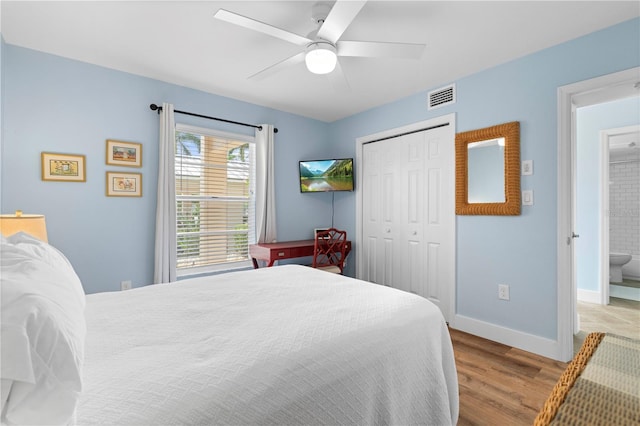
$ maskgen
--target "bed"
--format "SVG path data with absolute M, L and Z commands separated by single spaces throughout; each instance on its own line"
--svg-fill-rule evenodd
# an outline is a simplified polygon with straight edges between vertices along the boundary
M 67 260 L 52 247 L 23 235 L 20 239 L 3 239 L 2 268 L 2 335 L 3 423 L 37 422 L 86 425 L 253 424 L 455 424 L 458 416 L 458 385 L 452 347 L 445 321 L 435 305 L 416 295 L 303 266 L 290 265 L 184 280 L 175 283 L 147 286 L 127 291 L 78 296 L 78 289 L 66 291 L 66 299 L 78 299 L 84 321 L 67 321 L 64 339 L 77 342 L 67 352 L 78 366 L 75 374 L 55 392 L 56 404 L 39 393 L 34 400 L 23 396 L 40 387 L 17 374 L 5 370 L 4 360 L 17 357 L 5 350 L 11 336 L 9 325 L 19 323 L 17 314 L 5 304 L 5 291 L 17 286 L 13 270 L 19 262 L 5 253 L 16 251 L 19 244 L 35 246 L 64 265 L 65 273 L 58 276 L 45 266 L 46 276 L 36 275 L 37 287 L 51 287 L 52 281 L 73 280 Z M 41 408 L 50 409 L 61 402 L 66 414 L 54 409 L 46 419 Z M 55 305 L 62 303 L 56 292 L 50 292 Z M 58 316 L 74 311 L 59 306 Z M 17 303 L 15 296 L 7 295 L 7 303 Z M 38 343 L 30 337 L 30 352 Z

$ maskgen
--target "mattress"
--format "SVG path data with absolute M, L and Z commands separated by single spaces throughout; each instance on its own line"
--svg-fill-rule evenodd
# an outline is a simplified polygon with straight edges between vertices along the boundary
M 213 424 L 455 424 L 458 416 L 458 385 L 452 347 L 446 324 L 438 308 L 426 299 L 394 289 L 297 265 L 288 265 L 185 280 L 119 292 L 88 295 L 86 307 L 87 333 L 83 371 L 83 389 L 77 408 L 77 423 L 81 425 L 105 424 L 130 425 Z

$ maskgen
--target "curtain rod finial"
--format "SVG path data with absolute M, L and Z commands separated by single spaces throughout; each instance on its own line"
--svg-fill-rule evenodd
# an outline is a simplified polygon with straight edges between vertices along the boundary
M 160 114 L 160 112 L 162 109 L 162 107 L 155 104 L 150 104 L 150 109 L 154 111 L 158 110 L 158 114 Z
M 260 131 L 264 130 L 263 129 L 263 127 L 261 126 L 257 126 L 257 129 Z M 273 131 L 274 133 L 278 133 L 278 128 L 276 128 L 274 127 Z

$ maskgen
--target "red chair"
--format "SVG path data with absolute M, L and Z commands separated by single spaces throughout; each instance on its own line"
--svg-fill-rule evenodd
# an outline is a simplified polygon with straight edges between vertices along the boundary
M 326 230 L 320 230 L 316 232 L 314 247 L 314 254 L 312 267 L 334 273 L 342 274 L 345 265 L 346 255 L 347 233 L 343 231 L 334 228 L 330 228 Z

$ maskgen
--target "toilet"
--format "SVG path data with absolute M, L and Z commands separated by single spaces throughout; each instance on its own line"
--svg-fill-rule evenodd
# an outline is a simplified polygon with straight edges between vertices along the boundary
M 632 258 L 631 254 L 621 253 L 610 253 L 610 282 L 619 283 L 623 282 L 622 271 L 622 266 L 630 262 Z

